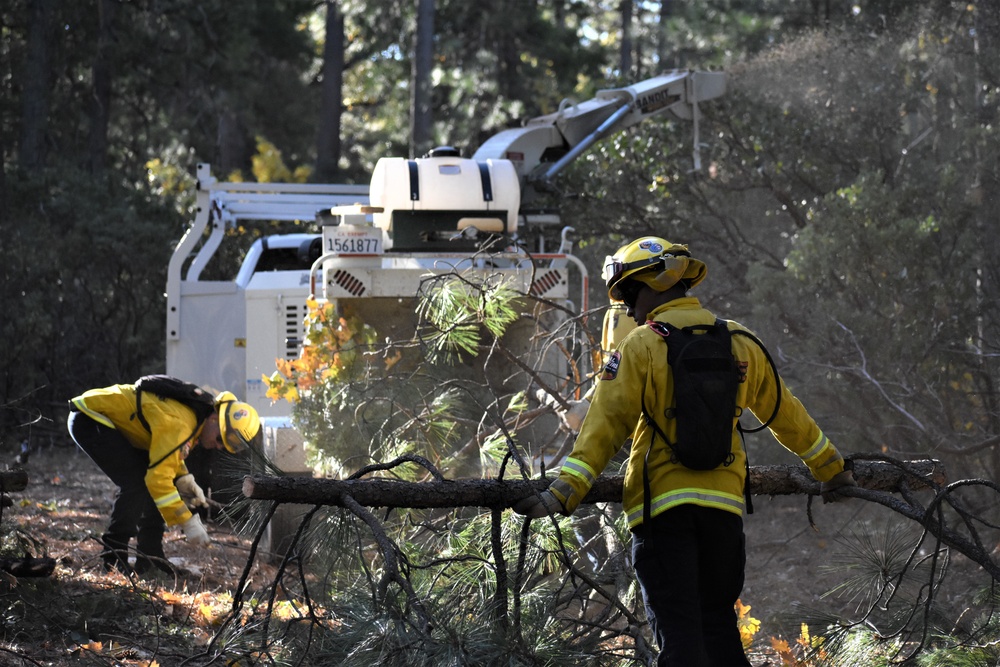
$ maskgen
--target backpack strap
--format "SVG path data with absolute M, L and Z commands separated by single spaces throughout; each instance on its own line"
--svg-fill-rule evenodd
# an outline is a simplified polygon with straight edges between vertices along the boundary
M 198 418 L 198 412 L 192 409 L 196 417 L 196 423 L 195 430 L 185 439 L 155 462 L 149 464 L 147 469 L 151 469 L 157 466 L 182 447 L 187 442 L 191 440 L 198 431 L 204 421 Z M 141 400 L 142 389 L 139 387 L 135 387 L 136 403 L 136 417 L 147 432 L 152 434 L 151 428 L 142 413 Z
M 138 386 L 135 387 L 136 411 L 136 417 L 147 432 L 151 433 L 151 428 L 143 415 L 141 401 L 142 389 Z

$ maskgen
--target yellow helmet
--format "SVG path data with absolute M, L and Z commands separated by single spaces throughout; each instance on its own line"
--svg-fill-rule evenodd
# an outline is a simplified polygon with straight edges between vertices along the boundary
M 702 281 L 707 273 L 707 267 L 702 261 L 691 258 L 686 245 L 671 243 L 663 238 L 648 236 L 633 241 L 622 247 L 612 256 L 606 258 L 603 274 L 608 290 L 609 297 L 615 301 L 623 301 L 623 295 L 620 287 L 626 279 L 638 280 L 661 292 L 669 289 L 682 280 L 686 280 L 691 288 Z
M 251 446 L 259 447 L 262 438 L 260 418 L 256 410 L 249 404 L 237 400 L 235 395 L 227 391 L 219 393 L 215 400 L 218 412 L 220 432 L 225 449 L 231 453 L 239 453 Z

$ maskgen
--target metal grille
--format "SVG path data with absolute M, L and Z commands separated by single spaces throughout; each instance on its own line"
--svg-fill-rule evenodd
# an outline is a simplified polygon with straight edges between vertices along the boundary
M 355 297 L 359 297 L 363 295 L 366 290 L 364 283 L 346 270 L 340 269 L 334 272 L 331 281 L 349 294 Z
M 531 287 L 531 294 L 535 296 L 543 296 L 550 290 L 559 284 L 563 283 L 564 279 L 562 272 L 558 270 L 549 270 L 539 273 Z
M 303 323 L 305 312 L 305 308 L 304 304 L 286 304 L 285 309 L 284 336 L 284 355 L 286 360 L 295 360 L 299 355 L 299 349 L 304 336 Z

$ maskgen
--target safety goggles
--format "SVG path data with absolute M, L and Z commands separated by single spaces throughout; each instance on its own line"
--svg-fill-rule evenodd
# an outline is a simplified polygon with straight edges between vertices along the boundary
M 248 448 L 248 444 L 236 430 L 227 427 L 225 442 L 226 449 L 235 454 L 239 454 Z M 218 439 L 221 444 L 222 442 L 222 436 L 220 435 Z
M 222 412 L 225 417 L 225 428 L 220 430 L 219 443 L 224 445 L 231 453 L 238 454 L 246 450 L 252 443 L 246 440 L 241 432 L 233 422 L 232 415 L 233 411 L 231 406 L 227 406 Z M 239 409 L 235 413 L 239 415 Z M 221 434 L 224 430 L 224 436 Z
M 658 255 L 631 262 L 622 262 L 613 258 L 608 258 L 603 268 L 603 277 L 606 284 L 610 284 L 620 281 L 621 277 L 625 272 L 652 266 L 661 262 L 663 258 L 671 255 Z

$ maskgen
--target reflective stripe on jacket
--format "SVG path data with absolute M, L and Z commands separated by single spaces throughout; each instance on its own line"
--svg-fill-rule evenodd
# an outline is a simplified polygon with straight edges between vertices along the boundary
M 191 513 L 182 500 L 174 484 L 174 480 L 187 472 L 184 460 L 200 434 L 201 428 L 193 411 L 179 402 L 143 392 L 141 397 L 143 414 L 152 432 L 146 431 L 136 415 L 136 397 L 133 385 L 116 385 L 108 387 L 90 390 L 70 401 L 74 407 L 96 421 L 121 433 L 132 446 L 149 452 L 150 464 L 145 476 L 145 484 L 167 525 L 181 524 L 191 517 Z
M 612 457 L 631 435 L 632 441 L 624 482 L 623 505 L 631 528 L 641 523 L 644 515 L 643 465 L 654 433 L 642 417 L 643 405 L 650 415 L 663 415 L 672 404 L 673 382 L 667 361 L 667 348 L 661 336 L 645 325 L 634 330 L 621 342 L 601 376 L 574 447 L 550 488 L 568 513 L 574 511 Z M 746 363 L 746 377 L 737 390 L 738 410 L 734 410 L 731 464 L 708 471 L 694 471 L 670 460 L 670 451 L 659 436 L 648 457 L 652 517 L 674 506 L 691 503 L 743 515 L 746 459 L 734 416 L 747 408 L 763 422 L 773 413 L 777 390 L 774 374 L 762 350 L 746 336 L 733 335 L 732 346 L 738 361 Z M 844 469 L 844 459 L 800 403 L 782 382 L 780 411 L 768 428 L 780 443 L 802 459 L 817 479 L 825 482 Z M 657 307 L 648 318 L 680 327 L 713 323 L 716 318 L 693 297 L 685 297 Z M 676 437 L 676 421 L 664 419 L 658 423 L 672 442 Z M 744 328 L 731 321 L 729 329 Z

